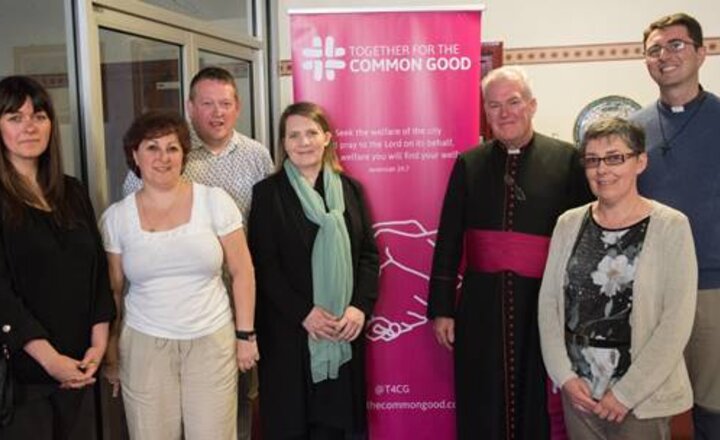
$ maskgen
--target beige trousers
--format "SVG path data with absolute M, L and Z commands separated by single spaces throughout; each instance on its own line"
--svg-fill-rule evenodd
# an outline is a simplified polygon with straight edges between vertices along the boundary
M 685 357 L 694 394 L 694 403 L 714 412 L 720 412 L 720 289 L 698 290 L 696 315 L 690 340 L 685 351 Z
M 236 346 L 233 323 L 229 323 L 211 335 L 189 340 L 178 340 L 153 337 L 126 326 L 122 330 L 119 343 L 120 361 L 120 375 L 124 403 L 130 437 L 134 440 L 157 439 L 184 440 L 235 440 L 237 429 L 237 377 Z
M 637 419 L 633 413 L 629 412 L 621 423 L 605 421 L 592 414 L 586 414 L 574 408 L 567 397 L 563 396 L 563 403 L 564 417 L 567 433 L 571 440 L 671 440 L 670 417 L 662 417 L 646 419 Z

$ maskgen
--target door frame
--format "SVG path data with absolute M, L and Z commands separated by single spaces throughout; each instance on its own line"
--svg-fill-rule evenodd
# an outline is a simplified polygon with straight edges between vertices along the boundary
M 198 55 L 200 50 L 249 62 L 253 73 L 251 78 L 252 108 L 252 123 L 257 140 L 264 144 L 269 137 L 268 118 L 268 83 L 264 49 L 260 40 L 249 36 L 231 41 L 226 34 L 218 38 L 196 31 L 203 28 L 202 22 L 133 0 L 79 0 L 76 5 L 76 41 L 78 57 L 78 65 L 81 132 L 85 141 L 82 150 L 85 157 L 87 183 L 92 201 L 98 213 L 109 205 L 109 190 L 107 180 L 107 165 L 105 149 L 104 121 L 99 33 L 102 28 L 181 46 L 181 75 L 185 101 L 189 90 L 189 82 L 199 66 Z M 117 8 L 118 4 L 126 5 L 133 13 Z M 151 18 L 138 15 L 144 13 L 157 13 Z M 180 26 L 164 23 L 159 20 L 165 20 Z

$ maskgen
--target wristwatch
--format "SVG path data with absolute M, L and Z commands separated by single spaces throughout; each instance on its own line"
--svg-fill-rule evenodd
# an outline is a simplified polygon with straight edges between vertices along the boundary
M 256 331 L 254 329 L 247 331 L 239 330 L 235 330 L 235 334 L 237 339 L 241 340 L 250 341 L 255 341 L 256 337 Z

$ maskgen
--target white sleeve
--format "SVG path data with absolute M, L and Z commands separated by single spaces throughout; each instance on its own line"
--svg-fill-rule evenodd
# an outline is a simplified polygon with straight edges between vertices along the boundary
M 210 211 L 212 226 L 217 236 L 221 237 L 243 227 L 243 218 L 241 213 L 234 201 L 226 191 L 221 188 L 213 187 L 208 190 L 208 204 Z
M 117 254 L 122 254 L 122 245 L 120 237 L 120 223 L 119 219 L 120 215 L 119 202 L 107 208 L 101 217 L 100 222 L 100 229 L 103 241 L 104 248 L 106 252 Z

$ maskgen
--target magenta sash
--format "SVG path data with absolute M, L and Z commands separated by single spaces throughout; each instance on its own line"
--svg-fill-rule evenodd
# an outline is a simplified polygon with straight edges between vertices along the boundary
M 467 263 L 468 267 L 475 271 L 492 273 L 504 271 L 511 271 L 525 277 L 536 278 L 542 277 L 547 257 L 550 240 L 548 237 L 509 231 L 498 231 L 470 229 L 465 232 L 465 244 Z

